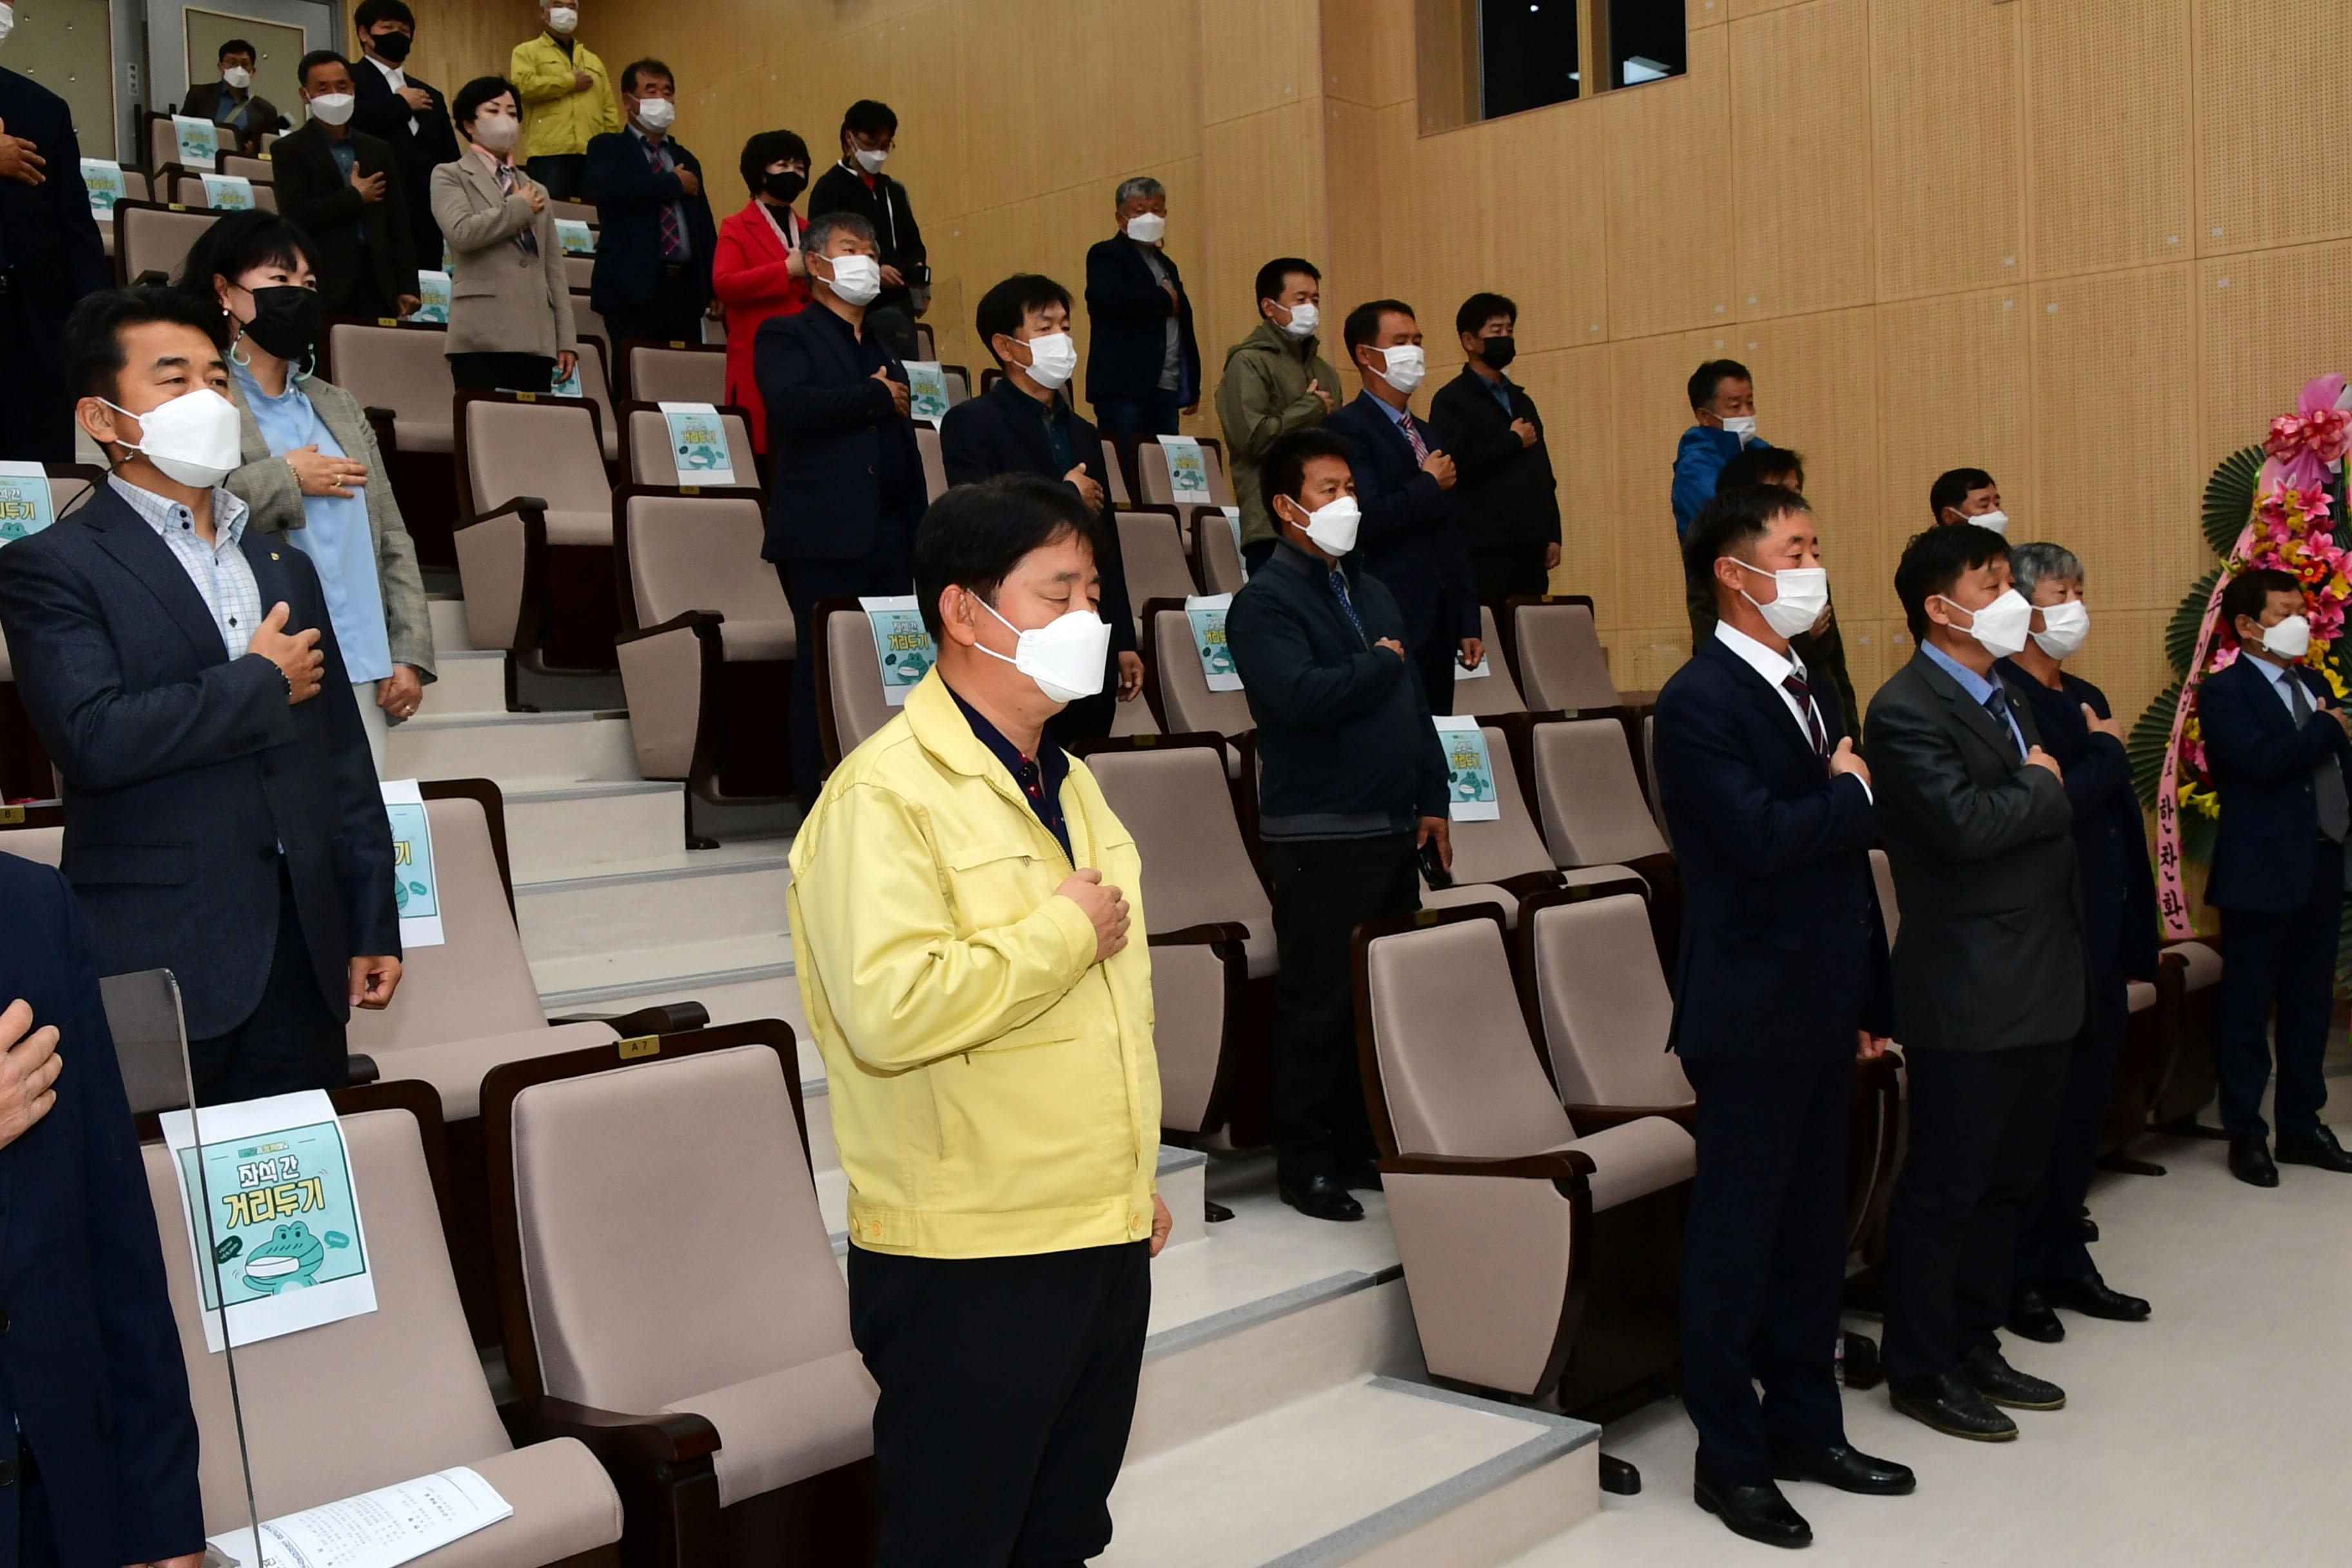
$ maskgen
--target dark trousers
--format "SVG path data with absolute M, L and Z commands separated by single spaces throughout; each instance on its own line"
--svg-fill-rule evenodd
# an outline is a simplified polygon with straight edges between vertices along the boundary
M 846 1261 L 854 1341 L 880 1391 L 873 1423 L 880 1538 L 875 1568 L 972 1568 L 1082 1563 L 1106 1550 L 1113 1532 L 1107 1500 L 1121 1467 L 1136 1403 L 1151 1289 L 1147 1242 L 1017 1257 L 940 1259 L 872 1253 L 852 1246 Z
M 2264 1139 L 2269 1130 L 2260 1111 L 2271 1068 L 2271 1024 L 2274 1009 L 2278 1083 L 2274 1108 L 2280 1142 L 2290 1142 L 2315 1136 L 2327 1094 L 2323 1068 L 2332 1002 L 2343 890 L 2344 856 L 2339 845 L 2315 840 L 2303 909 L 2286 913 L 2224 909 L 2221 945 L 2224 966 L 2218 996 L 2217 1045 L 2221 1114 L 2224 1129 L 2234 1138 Z
M 814 805 L 825 773 L 815 684 L 814 652 L 818 639 L 814 611 L 816 605 L 831 598 L 903 595 L 912 592 L 910 549 L 912 532 L 886 519 L 883 542 L 866 557 L 845 560 L 806 561 L 778 564 L 778 571 L 793 612 L 796 639 L 790 725 L 794 791 L 804 809 Z
M 587 156 L 583 153 L 532 156 L 526 161 L 525 169 L 531 179 L 545 187 L 550 196 L 558 200 L 583 202 L 593 199 L 586 192 Z
M 526 353 L 477 352 L 451 353 L 446 356 L 454 385 L 458 389 L 550 392 L 553 382 L 554 361 L 550 357 Z
M 1097 428 L 1103 437 L 1116 441 L 1123 437 L 1146 437 L 1180 433 L 1181 405 L 1177 390 L 1157 390 L 1137 396 L 1107 396 L 1094 401 Z
M 226 1103 L 308 1089 L 339 1088 L 348 1081 L 346 1024 L 339 1012 L 329 1007 L 320 993 L 291 887 L 281 860 L 279 899 L 271 968 L 257 1008 L 244 1022 L 224 1035 L 189 1041 L 188 1049 L 198 1105 Z
M 1453 714 L 1454 686 L 1459 656 L 1459 639 L 1436 633 L 1412 649 L 1412 656 L 1432 715 L 1444 716 Z
M 18 1515 L 16 1568 L 59 1568 L 60 1562 L 45 1486 L 37 1473 L 21 1481 L 17 1504 Z M 28 1458 L 29 1448 L 19 1452 Z
M 1412 912 L 1420 907 L 1417 854 L 1411 833 L 1368 838 L 1265 841 L 1262 859 L 1271 887 L 1273 921 L 1280 963 L 1275 989 L 1268 1119 L 1281 1181 L 1300 1182 L 1375 1156 L 1360 1077 L 1353 1002 L 1351 935 L 1360 922 Z
M 1887 1378 L 1897 1389 L 1911 1388 L 1956 1371 L 1964 1354 L 1999 1343 L 1995 1331 L 2008 1313 L 2019 1226 L 2039 1191 L 2063 1088 L 2071 1043 L 2063 1042 L 1993 1051 L 1916 1051 L 1908 1053 L 1909 1146 L 1891 1202 L 1887 1230 L 1884 1360 Z
M 2084 1027 L 2073 1045 L 2044 1178 L 2037 1197 L 2030 1207 L 2019 1237 L 2015 1279 L 2019 1285 L 2080 1279 L 2096 1270 L 2081 1234 L 2080 1216 L 2096 1160 L 2129 1018 L 2128 982 L 2119 971 L 2090 974 Z
M 1772 1479 L 1769 1447 L 1774 1440 L 1807 1446 L 1840 1445 L 1844 1439 L 1835 1363 L 1843 1279 L 1846 1165 L 1853 1068 L 1851 1058 L 1824 1064 L 1792 1065 L 1684 1060 L 1696 1096 L 1697 1172 L 1686 1223 L 1681 1313 L 1682 1398 L 1699 1436 L 1698 1470 L 1719 1486 L 1761 1485 Z
M 1505 605 L 1514 597 L 1539 597 L 1549 590 L 1549 572 L 1545 565 L 1547 542 L 1474 544 L 1468 553 L 1479 601 L 1494 609 L 1499 626 Z
M 340 299 L 328 303 L 326 309 L 331 313 L 369 321 L 395 317 L 397 313 L 397 301 L 384 292 L 378 279 L 371 252 L 363 246 L 357 253 L 355 273 L 345 281 Z
M 7 368 L 0 376 L 0 459 L 64 465 L 75 462 L 73 403 L 58 371 L 48 367 L 35 347 L 36 340 L 12 275 L 0 271 L 0 364 Z M 59 322 L 50 321 L 42 335 L 54 350 Z
M 602 318 L 611 340 L 606 346 L 616 358 L 624 342 L 633 340 L 695 344 L 700 343 L 704 299 L 691 265 L 664 264 L 656 299 L 646 306 L 613 309 L 602 311 Z

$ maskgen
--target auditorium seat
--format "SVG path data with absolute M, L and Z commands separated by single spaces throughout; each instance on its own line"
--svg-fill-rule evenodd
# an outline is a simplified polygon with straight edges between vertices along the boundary
M 941 367 L 946 388 L 948 406 L 952 407 L 969 400 L 971 395 L 971 379 L 968 368 L 961 365 L 946 364 Z
M 509 1068 L 492 1077 L 484 1107 L 494 1132 L 488 1196 L 499 1237 L 507 1362 L 519 1398 L 513 1424 L 533 1436 L 575 1436 L 593 1446 L 629 1504 L 626 1547 L 632 1562 L 710 1565 L 869 1561 L 873 1531 L 871 1423 L 877 1391 L 851 1339 L 847 1294 L 812 1181 L 792 1029 L 767 1022 L 732 1026 L 629 1063 L 600 1050 Z
M 323 330 L 320 374 L 352 395 L 369 414 L 405 521 L 424 565 L 447 569 L 457 563 L 451 531 L 458 496 L 454 464 L 453 384 L 446 359 L 446 328 L 435 323 L 401 323 L 387 327 L 372 321 L 330 320 Z
M 181 173 L 172 175 L 173 201 L 192 209 L 213 210 L 208 193 L 201 174 Z M 252 183 L 255 209 L 276 213 L 277 203 L 273 186 L 266 181 Z M 236 172 L 224 169 L 223 173 L 233 174 Z
M 1116 441 L 1103 437 L 1102 441 L 1109 501 L 1117 506 L 1127 506 L 1132 504 L 1133 498 L 1127 482 L 1123 463 Z
M 619 460 L 620 423 L 616 415 L 609 376 L 610 359 L 605 342 L 600 335 L 583 333 L 579 336 L 580 351 L 579 375 L 582 395 L 597 407 L 602 457 L 604 463 L 616 466 Z
M 679 489 L 682 483 L 666 416 L 651 403 L 633 402 L 622 405 L 618 411 L 625 428 L 620 453 L 621 480 L 624 487 Z M 761 489 L 746 414 L 739 408 L 720 407 L 719 419 L 728 438 L 730 458 L 734 465 L 734 488 Z M 689 470 L 688 488 L 709 489 Z
M 1664 809 L 1655 763 L 1655 710 L 1643 712 L 1641 719 L 1642 755 L 1642 774 L 1647 798 L 1661 835 L 1671 847 L 1672 835 Z
M 592 289 L 595 261 L 593 254 L 579 255 L 567 252 L 562 258 L 568 288 L 575 293 L 587 292 Z
M 1136 471 L 1142 502 L 1155 505 L 1175 505 L 1179 502 L 1173 489 L 1165 450 L 1156 439 L 1139 441 L 1135 447 Z M 1236 504 L 1223 460 L 1222 444 L 1214 437 L 1201 437 L 1200 441 L 1213 503 L 1219 506 Z
M 143 1145 L 144 1175 L 160 1226 L 165 1282 L 186 1363 L 201 1445 L 196 1457 L 205 1532 L 215 1536 L 246 1527 L 249 1496 L 267 1520 L 464 1465 L 477 1472 L 513 1510 L 511 1516 L 434 1552 L 435 1568 L 618 1568 L 622 1500 L 588 1447 L 568 1436 L 516 1446 L 501 1420 L 464 1318 L 445 1247 L 441 1216 L 460 1200 L 436 1181 L 442 1131 L 433 1096 L 419 1084 L 388 1083 L 333 1091 L 355 1188 L 363 1194 L 365 1237 L 375 1310 L 235 1348 L 235 1390 L 205 1344 L 185 1215 L 169 1151 L 160 1140 Z
M 1546 595 L 1539 598 L 1514 598 L 1505 605 L 1510 637 L 1508 647 L 1521 689 L 1529 706 L 1539 710 L 1576 711 L 1617 706 L 1621 700 L 1610 672 L 1606 653 L 1598 637 L 1592 601 L 1585 596 Z
M 1675 1004 L 1640 883 L 1626 880 L 1530 900 L 1519 932 L 1521 982 L 1539 1026 L 1551 1074 L 1572 1121 L 1597 1114 L 1625 1114 L 1630 1107 L 1691 1124 L 1696 1095 L 1676 1058 L 1668 1051 Z
M 825 766 L 828 772 L 846 754 L 893 718 L 898 710 L 887 700 L 870 619 L 856 599 L 821 601 L 814 608 L 817 666 L 814 672 L 819 709 L 819 730 Z
M 146 173 L 131 168 L 121 168 L 123 184 L 122 200 L 129 202 L 145 202 L 150 200 L 151 185 Z M 117 242 L 116 226 L 111 222 L 110 212 L 98 214 L 96 219 L 100 232 L 103 252 L 110 263 L 115 254 Z
M 930 324 L 918 321 L 915 328 L 918 353 L 917 357 L 920 361 L 936 362 L 937 358 L 936 336 Z
M 1353 938 L 1361 1064 L 1388 1209 L 1426 1366 L 1436 1378 L 1520 1402 L 1557 1402 L 1568 1412 L 1622 1408 L 1666 1379 L 1675 1364 L 1679 1234 L 1696 1158 L 1690 1132 L 1665 1117 L 1643 1117 L 1586 1131 L 1570 1119 L 1540 1068 L 1512 978 L 1500 921 L 1489 910 L 1461 909 L 1365 924 Z M 1625 1490 L 1631 1471 L 1604 1463 L 1604 1487 Z
M 1507 927 L 1517 929 L 1522 901 L 1536 894 L 1560 889 L 1570 881 L 1612 880 L 1634 877 L 1628 868 L 1606 865 L 1577 868 L 1572 878 L 1555 865 L 1524 801 L 1505 731 L 1495 726 L 1482 726 L 1493 767 L 1499 817 L 1495 821 L 1454 820 L 1449 824 L 1454 856 L 1451 887 L 1433 888 L 1423 876 L 1422 900 L 1425 908 L 1456 908 L 1483 904 L 1499 910 Z
M 1883 848 L 1873 847 L 1869 853 L 1885 938 L 1890 955 L 1898 932 L 1900 916 L 1889 858 Z
M 926 423 L 917 422 L 914 426 L 914 432 L 926 485 L 928 500 L 936 501 L 950 488 L 945 470 L 940 434 L 937 428 Z
M 621 384 L 630 401 L 641 403 L 700 403 L 717 406 L 726 404 L 726 355 L 723 346 L 654 342 L 632 339 L 618 346 L 625 370 Z
M 1553 720 L 1534 724 L 1530 740 L 1534 785 L 1545 840 L 1557 864 L 1565 868 L 1609 864 L 1631 865 L 1655 886 L 1658 870 L 1670 867 L 1671 856 L 1637 778 L 1619 711 L 1602 717 Z
M 1244 929 L 1248 974 L 1253 980 L 1273 975 L 1278 967 L 1268 892 L 1249 857 L 1232 791 L 1226 785 L 1223 750 L 1203 734 L 1172 734 L 1142 747 L 1084 744 L 1078 752 L 1097 778 L 1114 813 L 1134 836 L 1145 870 L 1145 905 L 1155 929 L 1174 931 L 1194 926 L 1236 924 Z
M 1481 678 L 1466 679 L 1456 664 L 1453 708 L 1454 715 L 1486 717 L 1527 712 L 1527 707 L 1503 653 L 1491 607 L 1480 606 L 1481 636 L 1485 652 L 1482 665 L 1492 673 Z M 1219 531 L 1208 528 L 1203 534 L 1213 538 Z
M 538 668 L 606 669 L 614 668 L 612 636 L 618 628 L 612 562 L 612 492 L 604 466 L 601 415 L 589 400 L 465 389 L 455 397 L 460 503 L 455 542 L 469 637 L 478 649 L 503 649 Z
M 780 718 L 789 710 L 795 641 L 791 609 L 774 571 L 761 559 L 766 515 L 755 489 L 724 489 L 690 496 L 626 488 L 614 497 L 614 547 L 625 625 L 614 639 L 638 769 L 644 778 L 683 781 L 693 796 L 714 804 L 774 800 L 790 792 L 789 755 Z
M 169 281 L 178 277 L 195 241 L 216 221 L 216 215 L 205 209 L 184 210 L 149 201 L 118 201 L 112 212 L 115 231 L 114 268 L 117 286 L 147 281 Z
M 1142 648 L 1146 665 L 1146 692 L 1161 731 L 1169 735 L 1216 734 L 1236 743 L 1227 753 L 1228 776 L 1236 779 L 1254 777 L 1255 723 L 1244 691 L 1211 691 L 1192 639 L 1192 624 L 1181 599 L 1141 600 Z
M 1235 542 L 1234 531 L 1226 526 L 1221 511 L 1214 519 L 1196 518 L 1192 542 L 1192 564 L 1204 592 L 1213 595 L 1236 592 L 1246 583 L 1246 568 Z
M 169 113 L 150 110 L 145 117 L 146 135 L 145 168 L 158 172 L 166 166 L 180 163 L 182 155 L 173 118 Z M 215 131 L 215 146 L 218 140 Z
M 2198 1117 L 2212 1100 L 2218 1089 L 2216 1057 L 2216 1007 L 2223 963 L 2217 949 L 2204 941 L 2184 941 L 2166 946 L 2159 955 L 2159 980 L 2172 994 L 2171 1012 L 2149 1121 L 2159 1130 L 2191 1133 L 2200 1127 Z
M 551 198 L 549 204 L 551 217 L 558 221 L 570 221 L 588 224 L 593 228 L 600 226 L 599 211 L 593 204 Z
M 612 340 L 600 315 L 592 304 L 590 294 L 583 288 L 573 289 L 571 294 L 571 302 L 573 318 L 575 338 L 593 336 L 607 343 Z
M 1171 509 L 1143 510 L 1118 507 L 1112 511 L 1131 606 L 1137 609 L 1140 627 L 1140 606 L 1155 599 L 1171 599 L 1179 602 L 1202 593 L 1185 553 Z
M 235 153 L 224 152 L 218 156 L 219 173 L 244 177 L 257 185 L 271 184 L 274 180 L 274 163 L 268 159 Z

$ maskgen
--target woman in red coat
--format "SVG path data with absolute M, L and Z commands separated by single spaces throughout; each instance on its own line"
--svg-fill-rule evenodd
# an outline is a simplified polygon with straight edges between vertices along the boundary
M 764 456 L 768 449 L 768 427 L 753 369 L 754 342 L 760 325 L 772 317 L 799 313 L 811 300 L 801 247 L 802 220 L 790 205 L 807 185 L 811 154 L 802 138 L 786 129 L 756 133 L 745 145 L 740 169 L 752 196 L 747 206 L 720 223 L 712 266 L 713 290 L 726 310 L 727 342 L 726 400 L 748 411 L 754 447 Z

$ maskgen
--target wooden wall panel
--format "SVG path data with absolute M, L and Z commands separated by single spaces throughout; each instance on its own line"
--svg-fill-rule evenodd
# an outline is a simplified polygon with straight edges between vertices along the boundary
M 1321 9 L 1318 0 L 1197 0 L 1203 59 L 1215 62 L 1206 79 L 1201 110 L 1204 123 L 1213 124 L 1289 106 L 1321 95 Z M 1034 49 L 1035 39 L 1024 39 L 1021 47 Z M 1080 0 L 1101 10 L 1099 0 Z
M 2352 241 L 2263 252 L 2205 261 L 2198 267 L 2199 374 L 2203 413 L 2200 479 L 2228 454 L 2263 438 L 2271 418 L 2294 410 L 2300 390 L 2311 377 L 2332 371 L 2352 372 Z
M 1730 21 L 1735 22 L 1807 4 L 1809 0 L 1727 0 L 1727 16 Z
M 1324 92 L 1369 108 L 1412 101 L 1415 93 L 1416 68 L 1412 48 L 1414 0 L 1322 0 L 1321 27 Z
M 1613 512 L 1601 522 L 1617 542 L 1622 609 L 1603 609 L 1603 626 L 1648 626 L 1683 625 L 1685 646 L 1688 639 L 1677 542 L 1670 500 L 1673 466 L 1682 432 L 1692 424 L 1685 384 L 1692 371 L 1704 360 L 1737 351 L 1738 342 L 1714 331 L 1631 340 L 1612 344 L 1609 353 L 1614 415 Z
M 1385 290 L 1381 193 L 1384 187 L 1382 121 L 1386 117 L 1401 121 L 1395 144 L 1400 159 L 1411 156 L 1411 102 L 1385 111 L 1338 98 L 1324 100 L 1328 188 L 1328 256 L 1308 258 L 1321 268 L 1326 311 L 1332 323 L 1331 338 L 1336 341 L 1337 314 L 1329 314 L 1338 300 L 1373 298 Z M 1255 306 L 1254 300 L 1244 300 L 1244 322 Z M 1234 284 L 1247 293 L 1252 285 L 1236 278 Z
M 1730 0 L 1684 0 L 1686 22 L 1692 30 L 1725 25 L 1730 18 Z
M 1615 409 L 1609 348 L 1596 347 L 1538 353 L 1516 362 L 1511 374 L 1533 399 L 1543 417 L 1562 511 L 1562 560 L 1553 577 L 1555 591 L 1591 595 L 1604 625 L 1612 625 L 1622 604 L 1614 521 Z
M 463 84 L 478 77 L 506 74 L 512 47 L 535 35 L 541 26 L 533 0 L 409 0 L 416 19 L 415 39 L 406 68 L 453 100 Z M 356 29 L 351 21 L 360 0 L 344 0 L 343 12 L 347 51 L 357 56 Z M 280 105 L 299 124 L 299 108 L 291 102 Z M 611 62 L 616 71 L 624 60 Z
M 1737 260 L 1735 288 L 1744 317 L 1778 316 L 1867 303 L 1873 296 L 1871 101 L 1869 18 L 1866 0 L 1815 0 L 1798 8 L 1770 10 L 1751 22 L 1736 19 L 1730 30 L 1731 132 L 1734 163 L 1732 217 Z
M 1689 76 L 1599 96 L 1590 107 L 1599 114 L 1610 153 L 1604 161 L 1611 336 L 1630 337 L 1706 327 L 1732 321 L 1732 258 L 1724 220 L 1732 202 L 1727 32 L 1706 28 L 1689 36 Z M 1588 106 L 1571 104 L 1539 112 L 1572 113 Z
M 1976 467 L 1990 471 L 2000 483 L 2008 512 L 2028 529 L 2040 515 L 2031 461 L 2033 409 L 2029 387 L 2029 301 L 2023 289 L 2000 289 L 1880 306 L 1877 310 L 1882 530 L 1889 574 L 1905 540 L 1932 521 L 1927 498 L 1935 478 L 1954 467 Z
M 1432 277 L 1427 301 L 1416 301 L 1441 327 L 1424 324 L 1433 338 L 1443 334 L 1450 363 L 1461 358 L 1452 329 L 1453 311 L 1473 292 L 1488 289 L 1512 297 L 1523 311 L 1517 333 L 1521 353 L 1597 344 L 1607 340 L 1608 287 L 1603 208 L 1605 204 L 1604 148 L 1600 121 L 1587 114 L 1528 114 L 1423 141 L 1424 176 L 1434 197 L 1431 236 L 1448 232 L 1442 212 L 1459 206 L 1459 195 L 1448 187 L 1448 172 L 1469 174 L 1491 210 L 1509 219 L 1462 230 L 1459 241 L 1431 245 Z
M 2107 610 L 2100 595 L 2095 574 L 2085 588 L 2093 616 L 2090 636 L 2081 650 L 2067 660 L 2067 669 L 2099 687 L 2108 699 L 2112 710 L 2128 729 L 2173 678 L 2163 650 L 2165 631 L 2172 612 L 2169 606 L 2162 610 Z M 2179 587 L 2183 593 L 2189 584 L 2185 579 Z
M 1204 127 L 1203 181 L 1206 207 L 1206 267 L 1193 289 L 1203 357 L 1221 369 L 1224 350 L 1250 330 L 1256 315 L 1251 283 L 1259 266 L 1275 256 L 1291 254 L 1315 258 L 1327 253 L 1327 237 L 1321 103 L 1317 99 Z
M 2025 214 L 2019 76 L 2020 5 L 1990 5 L 1982 0 L 1874 0 L 1870 24 L 1878 299 L 1888 300 L 2014 283 L 2024 279 Z
M 2032 267 L 2041 279 L 2182 259 L 2194 254 L 2189 0 L 2064 0 L 2018 6 L 2023 16 Z
M 2200 205 L 2197 245 L 2208 256 L 2352 235 L 2352 205 L 2334 195 L 2296 200 L 2294 189 L 2312 174 L 2334 184 L 2313 162 L 2315 124 L 2311 114 L 2296 112 L 2295 95 L 2316 89 L 2311 107 L 2331 121 L 2336 116 L 2319 105 L 2337 94 L 2327 85 L 2352 79 L 2352 5 L 2283 4 L 2276 0 L 2201 0 L 2197 8 L 2195 44 Z M 2331 171 L 2342 162 L 2339 156 L 2322 159 Z
M 1808 498 L 1815 508 L 1816 526 L 1841 613 L 1857 617 L 1894 615 L 1895 604 L 1887 586 L 1893 566 L 1880 525 L 1877 426 L 1880 399 L 1877 383 L 1874 315 L 1859 308 L 1748 325 L 1734 342 L 1737 356 L 1756 374 L 1760 432 L 1777 446 L 1795 447 L 1805 458 Z

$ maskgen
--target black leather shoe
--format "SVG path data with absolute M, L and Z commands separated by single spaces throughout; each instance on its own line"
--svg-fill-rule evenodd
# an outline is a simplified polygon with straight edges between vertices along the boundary
M 2279 1184 L 2279 1173 L 2271 1154 L 2262 1139 L 2255 1138 L 2237 1138 L 2231 1141 L 2228 1157 L 2230 1173 L 2243 1183 L 2263 1188 L 2275 1188 Z
M 2065 1329 L 2040 1286 L 2021 1283 L 2014 1290 L 2004 1325 L 2008 1331 L 2036 1342 L 2057 1343 L 2065 1337 Z
M 1810 1525 L 1789 1503 L 1775 1483 L 1719 1488 L 1702 1474 L 1694 1474 L 1694 1500 L 1706 1511 L 1717 1516 L 1736 1534 L 1765 1544 L 1791 1549 L 1809 1546 L 1813 1539 Z
M 2067 1397 L 2058 1385 L 2019 1371 L 2009 1364 L 1997 1348 L 1980 1347 L 1964 1355 L 1959 1371 L 1979 1394 L 1994 1404 L 2020 1409 L 2051 1411 L 2063 1408 Z
M 2087 1215 L 2083 1215 L 2077 1219 L 2078 1239 L 2085 1245 L 2097 1242 L 2100 1238 L 2100 1231 L 2097 1223 Z
M 1810 1480 L 1858 1495 L 1907 1495 L 1916 1489 L 1916 1477 L 1908 1467 L 1864 1454 L 1844 1445 L 1816 1447 L 1774 1445 L 1770 1460 L 1777 1480 Z
M 1361 1205 L 1350 1195 L 1336 1175 L 1319 1174 L 1299 1182 L 1279 1184 L 1279 1195 L 1285 1203 L 1309 1217 L 1334 1222 L 1353 1222 L 1365 1217 Z
M 2151 1316 L 2152 1307 L 2147 1300 L 2114 1290 L 2095 1269 L 2091 1274 L 2043 1284 L 2042 1293 L 2051 1305 L 2105 1321 L 2129 1322 L 2144 1321 Z
M 1929 1383 L 1906 1389 L 1890 1387 L 1892 1406 L 1898 1411 L 1945 1435 L 1978 1441 L 2000 1442 L 2014 1440 L 2019 1435 L 2015 1423 L 1990 1404 L 1957 1373 L 1950 1373 Z
M 2308 1165 L 2339 1173 L 2352 1173 L 2352 1154 L 2342 1147 L 2330 1129 L 2323 1124 L 2311 1138 L 2278 1142 L 2276 1163 Z
M 1376 1163 L 1370 1161 L 1347 1163 L 1341 1169 L 1339 1179 L 1345 1188 L 1351 1191 L 1381 1190 L 1382 1181 Z

